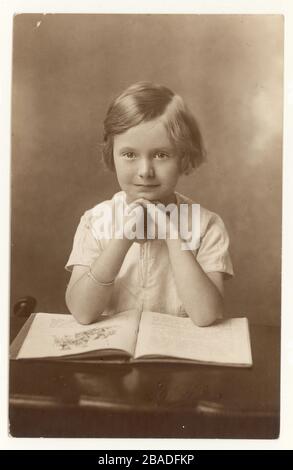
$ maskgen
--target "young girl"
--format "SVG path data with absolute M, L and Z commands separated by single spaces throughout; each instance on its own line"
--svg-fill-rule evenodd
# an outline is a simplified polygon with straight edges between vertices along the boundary
M 149 220 L 148 211 L 151 207 L 174 207 L 181 211 L 183 206 L 191 208 L 194 202 L 175 191 L 178 179 L 200 165 L 205 157 L 200 131 L 194 118 L 181 98 L 166 87 L 147 82 L 141 82 L 128 87 L 110 106 L 104 122 L 103 160 L 109 169 L 115 171 L 122 191 L 115 194 L 111 200 L 102 202 L 82 216 L 76 232 L 72 251 L 66 266 L 72 272 L 66 293 L 66 300 L 69 310 L 79 322 L 85 324 L 97 321 L 103 312 L 118 312 L 131 309 L 154 311 L 180 316 L 189 316 L 197 326 L 207 326 L 223 316 L 224 277 L 234 274 L 228 250 L 229 239 L 224 225 L 220 217 L 214 213 L 200 207 L 200 236 L 198 246 L 183 250 L 184 240 L 179 229 L 174 237 L 174 226 L 170 223 L 171 215 L 166 212 L 166 238 L 158 237 L 158 218 L 153 219 L 155 229 L 151 238 L 145 229 L 140 237 L 134 231 L 132 237 L 127 230 L 117 233 L 117 227 L 113 227 L 117 218 L 108 216 L 124 206 L 128 209 L 118 216 L 124 225 L 133 228 L 141 221 Z M 104 223 L 110 231 L 99 230 L 102 214 Z M 193 222 L 188 211 L 188 227 Z M 141 218 L 133 222 L 133 214 Z

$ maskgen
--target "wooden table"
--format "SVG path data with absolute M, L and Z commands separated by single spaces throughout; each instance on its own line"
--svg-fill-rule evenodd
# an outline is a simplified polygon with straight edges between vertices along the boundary
M 102 362 L 91 363 L 35 360 L 10 361 L 10 431 L 13 436 L 24 437 L 127 437 L 238 438 L 277 438 L 279 433 L 280 365 L 280 328 L 251 324 L 250 328 L 254 366 L 248 369 L 244 368 L 182 364 L 109 364 Z M 12 339 L 25 319 L 13 318 L 11 325 Z

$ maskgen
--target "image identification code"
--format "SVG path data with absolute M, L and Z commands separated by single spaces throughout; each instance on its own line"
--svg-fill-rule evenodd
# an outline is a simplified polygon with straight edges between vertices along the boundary
M 194 462 L 195 456 L 192 454 L 169 454 L 142 454 L 140 458 L 131 456 L 115 456 L 107 454 L 103 456 L 98 457 L 98 465 L 120 465 L 128 468 L 132 465 L 138 464 L 147 465 L 158 465 L 156 464 L 170 465 L 174 464 L 181 465 L 189 465 Z

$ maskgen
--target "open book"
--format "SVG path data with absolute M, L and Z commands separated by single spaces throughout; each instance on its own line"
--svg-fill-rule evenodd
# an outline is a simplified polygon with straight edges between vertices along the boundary
M 79 325 L 71 315 L 43 313 L 32 314 L 11 345 L 10 354 L 12 359 L 54 358 L 75 359 L 104 359 L 139 361 L 153 361 L 158 360 L 181 361 L 219 365 L 248 367 L 252 365 L 251 349 L 248 324 L 247 318 L 236 318 L 224 320 L 208 327 L 198 327 L 194 325 L 190 318 L 183 318 L 155 312 L 130 310 L 107 317 L 101 317 L 100 321 L 89 325 Z

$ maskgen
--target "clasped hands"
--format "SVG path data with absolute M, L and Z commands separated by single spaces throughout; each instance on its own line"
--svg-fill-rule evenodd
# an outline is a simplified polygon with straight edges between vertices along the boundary
M 178 222 L 178 208 L 176 204 L 170 204 L 166 206 L 159 201 L 151 201 L 144 198 L 139 198 L 124 206 L 123 214 L 116 214 L 114 226 L 114 237 L 123 231 L 123 238 L 140 243 L 144 243 L 148 240 L 161 239 L 174 239 L 179 237 Z M 117 225 L 117 221 L 119 221 L 118 226 Z

